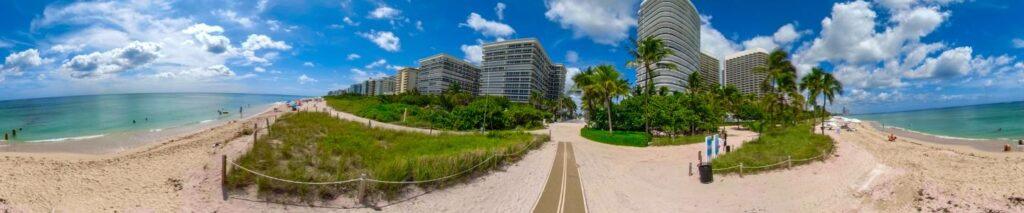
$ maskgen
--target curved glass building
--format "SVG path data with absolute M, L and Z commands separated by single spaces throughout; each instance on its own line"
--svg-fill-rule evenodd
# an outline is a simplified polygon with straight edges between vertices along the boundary
M 660 38 L 675 54 L 668 56 L 654 69 L 656 74 L 653 80 L 655 88 L 666 87 L 671 91 L 685 91 L 687 78 L 690 74 L 699 70 L 700 58 L 700 27 L 701 23 L 699 15 L 695 7 L 690 0 L 644 0 L 638 13 L 639 18 L 638 29 L 638 40 L 651 36 Z M 637 85 L 645 87 L 647 77 L 643 67 L 637 69 Z M 663 65 L 668 63 L 675 64 L 676 70 L 668 69 Z

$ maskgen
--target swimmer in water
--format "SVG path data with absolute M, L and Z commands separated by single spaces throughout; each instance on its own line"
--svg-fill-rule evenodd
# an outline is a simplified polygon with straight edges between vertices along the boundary
M 133 120 L 132 123 L 135 124 L 136 122 L 136 120 Z

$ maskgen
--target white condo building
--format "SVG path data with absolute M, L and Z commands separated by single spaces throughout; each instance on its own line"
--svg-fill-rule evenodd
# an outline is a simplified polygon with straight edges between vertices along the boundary
M 656 73 L 653 82 L 655 88 L 666 87 L 671 91 L 685 91 L 687 79 L 691 73 L 700 71 L 700 28 L 701 22 L 698 12 L 690 0 L 644 0 L 639 11 L 638 40 L 651 36 L 661 39 L 669 49 L 673 51 L 674 55 L 668 56 L 654 69 Z M 645 88 L 647 76 L 644 68 L 637 68 L 637 85 Z M 662 64 L 675 64 L 676 70 L 668 69 Z

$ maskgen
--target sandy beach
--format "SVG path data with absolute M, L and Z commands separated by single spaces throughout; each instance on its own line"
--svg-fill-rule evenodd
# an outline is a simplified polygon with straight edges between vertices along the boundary
M 911 138 L 920 141 L 924 141 L 932 143 L 948 145 L 952 145 L 970 147 L 981 151 L 994 152 L 1002 152 L 1004 148 L 1004 145 L 1009 144 L 1015 148 L 1017 144 L 1013 141 L 1007 140 L 977 139 L 968 139 L 940 136 L 932 135 L 890 126 L 883 127 L 880 123 L 868 121 L 865 126 L 869 127 L 881 132 L 891 133 L 892 134 L 899 137 Z
M 747 175 L 718 175 L 712 184 L 700 184 L 697 175 L 689 175 L 689 163 L 696 163 L 696 152 L 703 149 L 703 144 L 643 148 L 615 146 L 589 141 L 579 135 L 582 123 L 554 123 L 550 127 L 553 142 L 567 142 L 573 144 L 588 210 L 596 212 L 904 212 L 912 211 L 995 212 L 1024 212 L 1024 152 L 1002 153 L 982 151 L 972 147 L 935 143 L 904 136 L 896 142 L 885 142 L 886 133 L 864 124 L 855 124 L 856 132 L 828 132 L 837 142 L 837 151 L 829 159 L 791 168 Z M 0 153 L 0 175 L 5 183 L 0 185 L 0 209 L 18 212 L 61 211 L 89 212 L 118 211 L 327 212 L 373 212 L 378 210 L 349 205 L 328 205 L 316 207 L 267 203 L 240 195 L 224 201 L 220 185 L 220 155 L 235 159 L 251 146 L 252 136 L 240 136 L 241 129 L 276 117 L 281 113 L 267 112 L 253 118 L 225 124 L 169 141 L 115 154 L 92 155 L 30 153 Z M 379 209 L 386 212 L 521 212 L 533 209 L 539 199 L 555 156 L 556 143 L 548 143 L 526 155 L 521 161 L 457 185 L 434 191 L 418 191 L 392 203 L 380 203 Z M 736 146 L 758 137 L 755 133 L 734 128 L 729 131 L 730 144 Z M 361 119 L 344 115 L 342 119 Z

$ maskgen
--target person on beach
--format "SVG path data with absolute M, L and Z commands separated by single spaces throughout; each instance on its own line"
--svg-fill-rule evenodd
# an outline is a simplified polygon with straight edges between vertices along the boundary
M 890 135 L 888 137 L 888 141 L 890 142 L 894 142 L 898 139 L 897 138 L 894 134 L 890 133 Z

